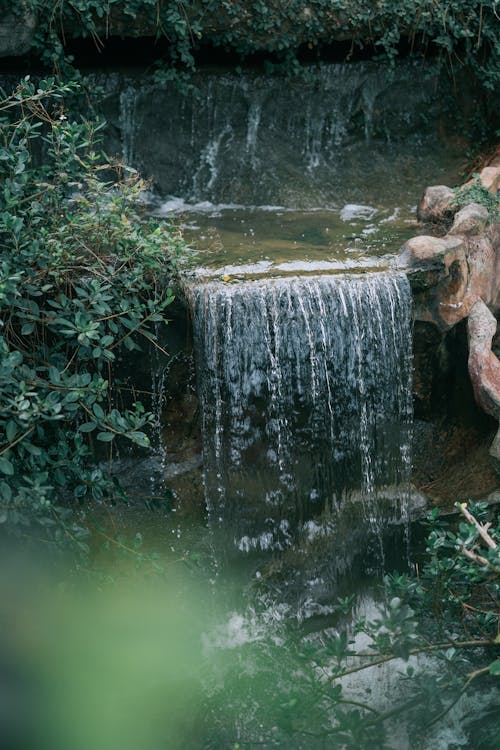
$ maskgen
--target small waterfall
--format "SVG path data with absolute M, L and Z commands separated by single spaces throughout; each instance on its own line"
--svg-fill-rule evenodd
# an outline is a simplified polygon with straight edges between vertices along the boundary
M 138 91 L 132 86 L 127 86 L 120 94 L 120 125 L 122 145 L 122 158 L 124 163 L 128 165 L 133 166 L 135 162 L 135 138 L 138 125 L 136 118 L 137 113 L 136 111 L 137 107 Z
M 305 80 L 284 81 L 280 77 L 253 73 L 201 73 L 193 79 L 194 88 L 182 93 L 172 82 L 161 86 L 147 81 L 123 80 L 116 94 L 106 87 L 118 110 L 114 123 L 121 134 L 122 155 L 126 163 L 141 168 L 145 175 L 154 179 L 156 187 L 162 195 L 180 197 L 189 202 L 235 203 L 249 205 L 276 205 L 304 208 L 345 203 L 346 184 L 350 192 L 349 202 L 366 202 L 367 175 L 376 170 L 376 181 L 387 163 L 409 158 L 410 154 L 421 163 L 422 142 L 427 138 L 437 147 L 435 126 L 442 105 L 430 81 L 433 74 L 429 66 L 399 63 L 393 72 L 373 63 L 360 62 L 348 64 L 323 64 L 309 68 Z M 396 190 L 397 195 L 406 189 L 403 180 Z
M 193 314 L 203 438 L 206 494 L 211 517 L 234 530 L 236 544 L 242 549 L 271 547 L 284 548 L 293 540 L 296 529 L 304 528 L 313 518 L 338 511 L 347 501 L 357 498 L 362 517 L 375 529 L 379 519 L 375 497 L 390 488 L 407 486 L 410 467 L 410 429 L 412 414 L 411 295 L 405 274 L 374 274 L 361 277 L 330 276 L 257 280 L 232 285 L 216 282 L 194 285 L 189 290 Z
M 167 463 L 167 451 L 162 431 L 165 398 L 166 392 L 167 365 L 164 357 L 158 348 L 154 347 L 151 352 L 151 411 L 154 417 L 151 433 L 151 446 L 155 459 L 150 481 L 152 498 L 158 498 L 164 495 L 165 489 L 165 471 Z M 159 339 L 159 324 L 155 323 L 155 338 Z

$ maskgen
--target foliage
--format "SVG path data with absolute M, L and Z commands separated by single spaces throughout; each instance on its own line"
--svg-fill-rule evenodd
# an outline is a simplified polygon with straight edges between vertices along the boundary
M 296 675 L 289 697 L 295 708 L 293 732 L 306 738 L 311 734 L 310 727 L 315 726 L 315 737 L 330 740 L 335 747 L 350 748 L 369 747 L 386 748 L 396 725 L 410 727 L 415 747 L 429 747 L 429 733 L 434 725 L 442 721 L 465 693 L 498 686 L 500 667 L 500 517 L 494 518 L 486 503 L 457 506 L 466 519 L 452 523 L 440 520 L 436 510 L 430 514 L 426 553 L 422 569 L 412 576 L 395 573 L 385 577 L 384 603 L 377 614 L 361 618 L 352 610 L 354 599 L 338 599 L 336 634 L 331 627 L 321 638 L 299 638 L 284 650 L 280 641 L 279 654 L 273 661 L 266 652 L 262 657 L 271 662 L 270 670 L 283 669 L 285 683 L 287 674 Z M 390 699 L 380 704 L 380 696 L 370 695 L 374 683 L 368 678 L 369 690 L 363 691 L 363 674 L 375 675 L 380 667 L 391 664 L 392 670 L 383 676 L 384 693 L 390 691 Z M 494 724 L 484 722 L 477 734 L 487 736 Z M 271 690 L 276 687 L 270 676 Z M 485 714 L 490 709 L 484 701 Z
M 169 64 L 193 69 L 196 51 L 206 42 L 237 53 L 241 57 L 260 52 L 276 54 L 294 69 L 298 47 L 306 44 L 310 49 L 334 39 L 351 40 L 352 49 L 371 47 L 386 58 L 395 59 L 403 39 L 410 39 L 410 49 L 439 54 L 451 70 L 468 66 L 488 90 L 493 91 L 500 81 L 500 43 L 498 33 L 500 13 L 496 0 L 453 0 L 444 4 L 433 0 L 380 0 L 376 1 L 312 0 L 306 4 L 298 0 L 118 0 L 27 0 L 17 6 L 18 12 L 23 12 L 23 5 L 38 14 L 39 26 L 35 41 L 35 51 L 46 64 L 60 68 L 68 62 L 64 52 L 64 41 L 72 35 L 91 38 L 98 49 L 102 49 L 109 34 L 127 36 L 133 23 L 133 36 L 155 35 L 169 41 L 168 54 Z M 0 0 L 0 5 L 12 9 L 9 0 Z
M 318 747 L 346 749 L 373 748 L 381 750 L 399 745 L 417 750 L 443 746 L 432 732 L 444 729 L 441 724 L 466 691 L 483 699 L 475 702 L 474 715 L 467 715 L 467 705 L 459 707 L 460 724 L 472 741 L 467 747 L 494 747 L 495 718 L 488 714 L 495 711 L 494 696 L 487 696 L 498 685 L 500 641 L 499 632 L 499 518 L 490 528 L 483 523 L 491 512 L 482 504 L 471 505 L 464 523 L 438 521 L 436 512 L 430 515 L 428 545 L 421 570 L 411 575 L 394 574 L 385 578 L 381 604 L 368 607 L 364 618 L 356 610 L 357 595 L 330 601 L 323 620 L 321 608 L 290 630 L 280 626 L 273 584 L 259 578 L 258 594 L 264 605 L 265 617 L 277 617 L 272 636 L 242 647 L 219 680 L 214 702 L 224 706 L 224 721 L 237 725 L 240 747 Z M 235 716 L 226 721 L 237 690 L 245 697 L 234 705 Z M 208 747 L 230 746 L 223 736 Z M 486 545 L 483 534 L 496 548 Z M 481 726 L 472 728 L 473 719 Z
M 135 172 L 112 162 L 98 151 L 100 123 L 69 121 L 63 111 L 64 98 L 75 92 L 75 86 L 48 79 L 35 86 L 28 77 L 0 101 L 0 503 L 0 522 L 24 534 L 33 523 L 42 526 L 46 535 L 58 541 L 83 538 L 87 531 L 76 526 L 71 510 L 86 499 L 110 500 L 123 493 L 101 463 L 107 446 L 111 458 L 113 445 L 128 441 L 144 448 L 150 444 L 146 433 L 153 419 L 140 402 L 125 403 L 113 373 L 122 354 L 156 343 L 154 325 L 163 322 L 173 294 L 170 284 L 184 246 L 177 230 L 166 224 L 157 225 L 139 215 L 137 206 L 145 185 Z
M 478 174 L 474 173 L 471 180 L 465 184 L 455 189 L 455 194 L 452 203 L 456 207 L 461 208 L 471 203 L 475 203 L 483 206 L 487 209 L 491 220 L 495 220 L 499 218 L 500 190 L 493 194 L 483 185 Z

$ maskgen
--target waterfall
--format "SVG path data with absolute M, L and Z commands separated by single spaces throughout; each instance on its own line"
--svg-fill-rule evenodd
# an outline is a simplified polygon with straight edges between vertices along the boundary
M 233 530 L 236 545 L 243 549 L 286 546 L 294 539 L 294 531 L 325 512 L 333 513 L 351 498 L 359 498 L 363 516 L 373 525 L 377 494 L 390 487 L 407 485 L 410 467 L 409 430 L 412 416 L 411 295 L 405 274 L 372 274 L 354 277 L 329 276 L 269 279 L 232 284 L 215 282 L 192 285 L 189 291 L 193 315 L 204 452 L 206 499 L 212 518 Z
M 132 165 L 135 163 L 135 139 L 137 126 L 136 115 L 137 115 L 136 108 L 138 96 L 138 92 L 134 87 L 129 85 L 120 94 L 120 114 L 119 121 L 121 133 L 122 149 L 122 159 L 125 164 Z
M 435 71 L 428 65 L 400 62 L 393 71 L 371 62 L 324 64 L 307 68 L 306 77 L 284 82 L 281 77 L 247 72 L 241 73 L 203 72 L 193 77 L 193 87 L 182 93 L 174 83 L 158 85 L 150 80 L 125 78 L 117 85 L 115 79 L 106 86 L 110 102 L 108 118 L 121 135 L 121 149 L 124 160 L 153 179 L 160 195 L 180 197 L 191 203 L 208 201 L 215 204 L 276 205 L 305 208 L 346 203 L 346 184 L 350 192 L 349 202 L 366 203 L 368 175 L 373 173 L 377 185 L 388 162 L 406 162 L 413 157 L 422 170 L 422 145 L 428 139 L 434 152 L 438 148 L 436 123 L 442 108 Z M 406 192 L 407 168 L 394 191 L 396 196 Z M 400 179 L 393 169 L 391 181 Z

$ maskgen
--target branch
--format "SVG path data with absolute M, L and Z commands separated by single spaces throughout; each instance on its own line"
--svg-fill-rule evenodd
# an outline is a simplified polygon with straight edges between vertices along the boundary
M 494 647 L 497 645 L 493 640 L 481 640 L 459 641 L 452 641 L 424 646 L 413 649 L 408 652 L 408 656 L 413 656 L 418 654 L 451 648 L 469 648 L 482 647 L 480 648 Z M 388 654 L 372 661 L 357 666 L 338 674 L 331 675 L 330 681 L 341 679 L 346 676 L 399 658 L 404 658 L 399 655 L 392 654 Z M 356 657 L 368 657 L 369 654 L 357 653 Z
M 476 519 L 467 509 L 466 503 L 457 503 L 456 506 L 469 523 L 474 526 L 485 543 L 490 549 L 496 549 L 497 545 L 488 532 L 491 525 L 490 523 L 482 525 Z

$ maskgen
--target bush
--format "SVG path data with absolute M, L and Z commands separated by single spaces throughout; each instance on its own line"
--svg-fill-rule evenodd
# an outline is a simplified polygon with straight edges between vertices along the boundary
M 101 123 L 71 121 L 64 113 L 64 99 L 76 93 L 76 84 L 60 84 L 49 78 L 36 86 L 27 76 L 10 95 L 3 92 L 0 107 L 0 394 L 0 522 L 22 534 L 34 525 L 53 541 L 81 540 L 88 531 L 75 525 L 72 508 L 88 499 L 111 500 L 122 492 L 101 464 L 104 449 L 124 440 L 146 448 L 152 417 L 138 401 L 120 410 L 119 386 L 112 376 L 120 354 L 156 344 L 155 325 L 166 322 L 166 312 L 174 297 L 171 285 L 185 246 L 173 225 L 157 224 L 139 214 L 140 197 L 146 186 L 135 171 L 117 164 L 98 151 Z

